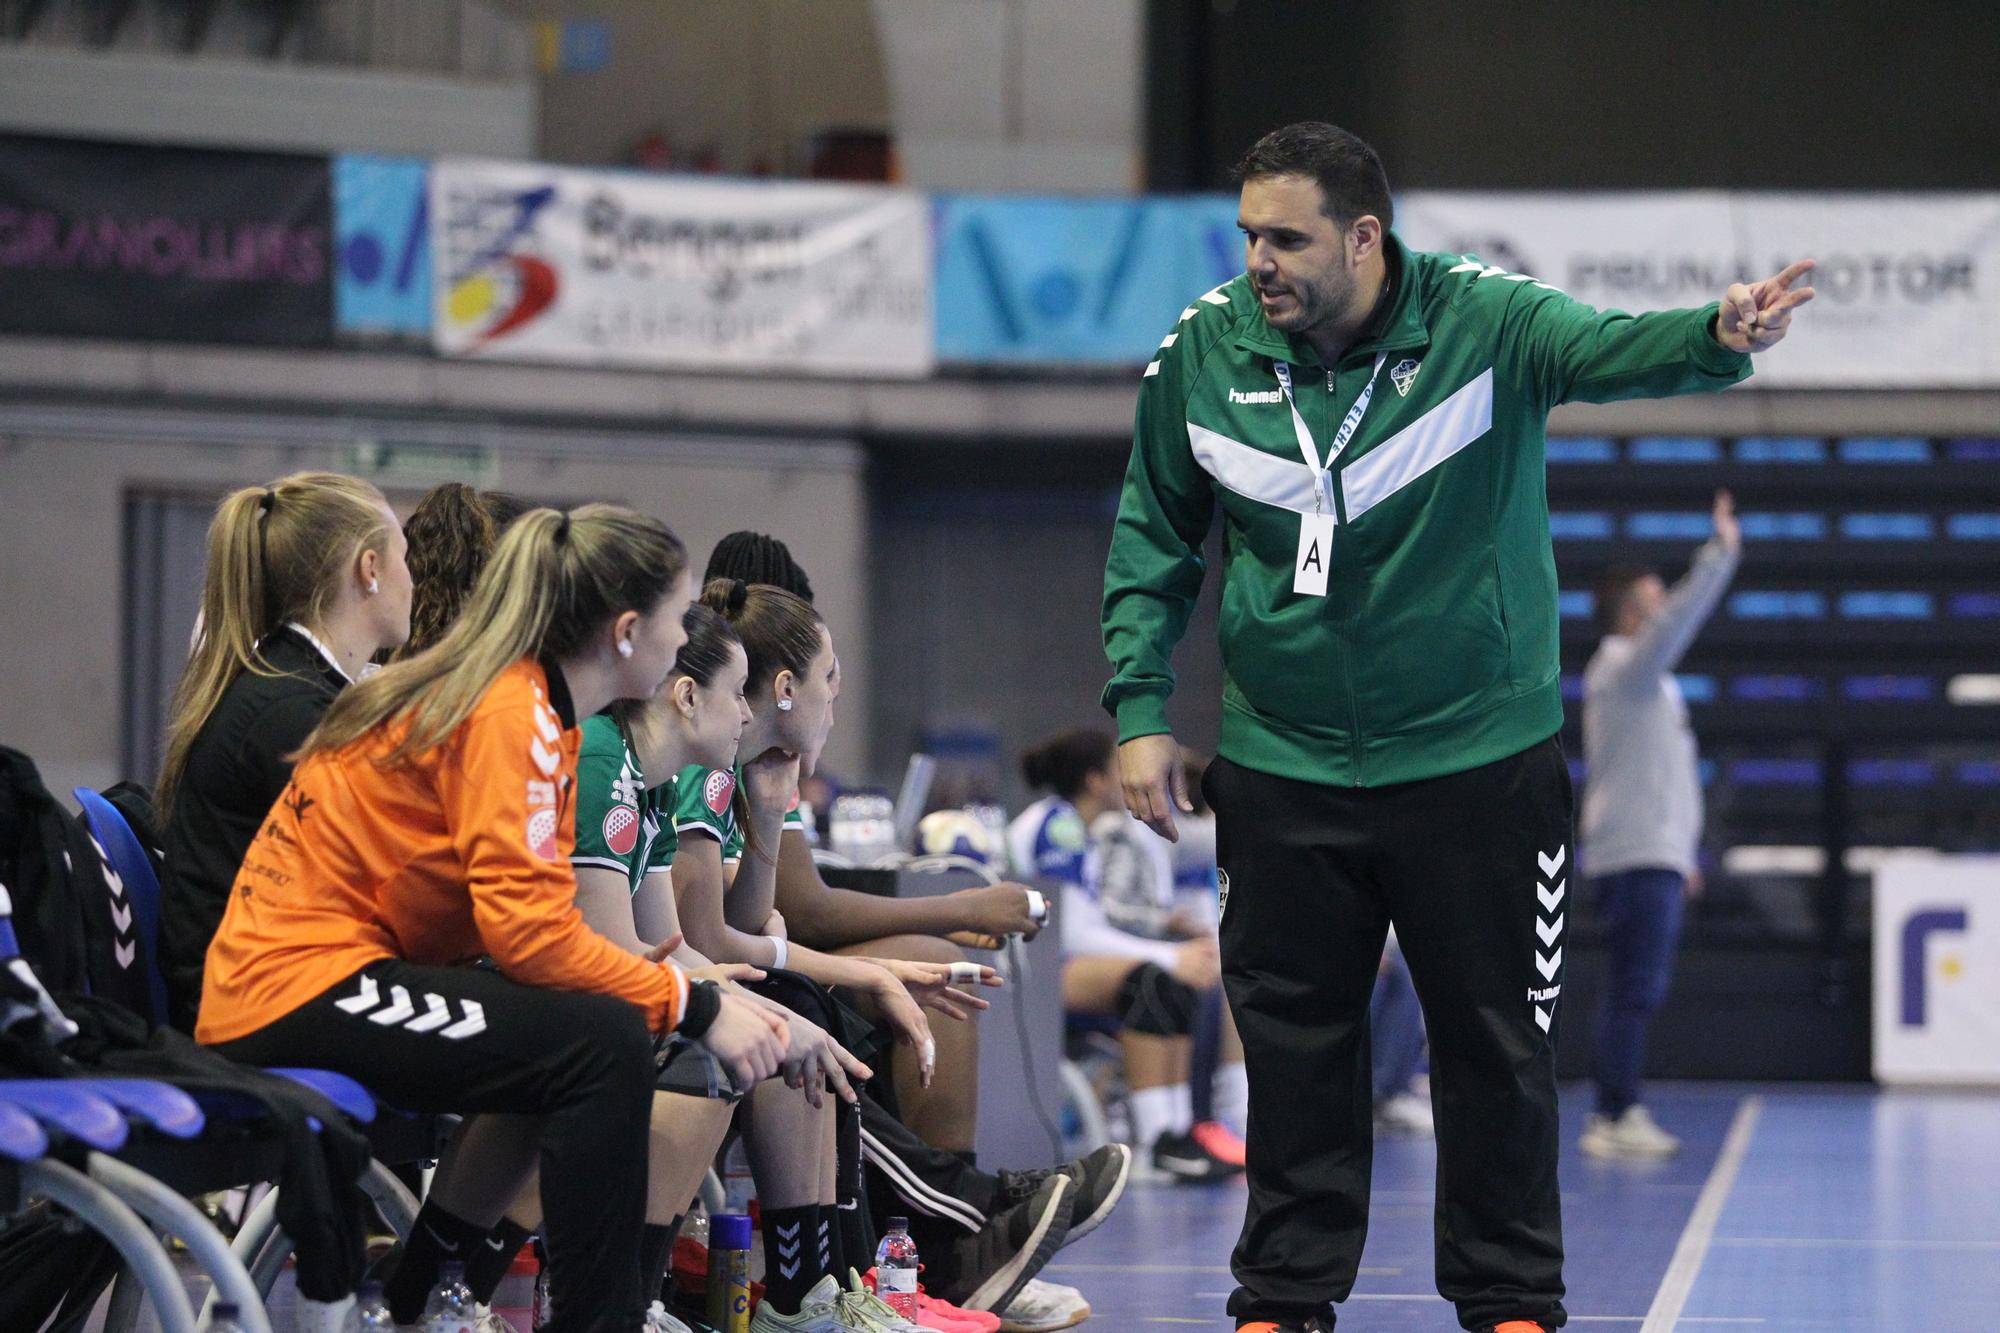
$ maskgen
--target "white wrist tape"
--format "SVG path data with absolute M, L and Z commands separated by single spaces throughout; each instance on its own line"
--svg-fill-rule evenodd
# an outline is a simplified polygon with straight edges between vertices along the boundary
M 773 947 L 773 958 L 769 965 L 770 969 L 781 969 L 785 967 L 788 956 L 788 943 L 786 939 L 775 937 L 769 937 Z
M 1028 913 L 1031 919 L 1038 923 L 1045 923 L 1048 915 L 1048 906 L 1047 901 L 1043 894 L 1033 888 L 1026 891 L 1028 902 Z

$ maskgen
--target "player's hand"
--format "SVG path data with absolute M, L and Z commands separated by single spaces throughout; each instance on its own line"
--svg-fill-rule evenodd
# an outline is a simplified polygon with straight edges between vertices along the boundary
M 865 1081 L 873 1076 L 872 1070 L 833 1039 L 824 1029 L 790 1010 L 781 1010 L 787 1041 L 781 1065 L 788 1086 L 802 1090 L 815 1109 L 823 1105 L 825 1091 L 829 1084 L 840 1098 L 852 1104 L 859 1101 L 852 1083 Z
M 688 976 L 694 981 L 711 981 L 723 984 L 763 980 L 767 974 L 753 965 L 742 963 L 721 963 L 688 970 Z
M 957 891 L 950 896 L 954 904 L 961 908 L 961 928 L 982 937 L 998 940 L 1008 935 L 1019 935 L 1025 939 L 1033 939 L 1044 926 L 1030 914 L 1029 890 L 1020 884 L 1003 883 Z
M 797 794 L 800 770 L 800 755 L 773 747 L 742 765 L 742 782 L 745 798 L 753 811 L 761 813 L 775 808 L 782 814 Z
M 1809 286 L 1794 289 L 1794 284 L 1809 275 L 1817 265 L 1812 258 L 1791 263 L 1778 274 L 1753 284 L 1731 283 L 1722 298 L 1715 329 L 1716 342 L 1733 351 L 1749 353 L 1766 351 L 1784 337 L 1795 309 L 1814 298 L 1815 290 Z
M 684 933 L 676 932 L 646 951 L 643 955 L 648 962 L 659 964 L 668 961 L 673 953 L 681 947 L 684 942 Z
M 1715 540 L 1724 550 L 1733 554 L 1741 549 L 1741 529 L 1734 510 L 1733 497 L 1728 490 L 1718 490 L 1715 495 L 1712 518 Z
M 910 996 L 920 1006 L 961 1021 L 990 1006 L 988 1001 L 976 995 L 957 989 L 952 979 L 953 965 L 880 958 L 872 961 L 898 979 Z M 977 964 L 965 964 L 969 968 L 978 968 L 978 979 L 963 984 L 1000 988 L 1005 982 L 993 967 Z
M 716 1057 L 729 1072 L 737 1086 L 747 1090 L 778 1071 L 786 1055 L 789 1043 L 785 1020 L 726 992 L 721 995 L 717 1016 L 697 1043 Z
M 1178 746 L 1169 733 L 1139 737 L 1121 744 L 1118 750 L 1119 773 L 1128 811 L 1167 840 L 1178 842 L 1178 832 L 1174 817 L 1175 810 L 1192 814 L 1193 808 L 1187 794 L 1185 773 Z
M 1220 983 L 1219 944 L 1214 936 L 1206 936 L 1189 940 L 1177 947 L 1172 975 L 1197 992 L 1212 989 Z

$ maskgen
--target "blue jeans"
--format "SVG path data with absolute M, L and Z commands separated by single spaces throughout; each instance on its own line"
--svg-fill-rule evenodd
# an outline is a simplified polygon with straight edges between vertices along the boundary
M 1681 872 L 1663 868 L 1637 868 L 1597 878 L 1591 881 L 1608 948 L 1608 964 L 1595 1035 L 1592 1073 L 1597 1086 L 1596 1110 L 1615 1118 L 1638 1102 L 1650 1020 L 1667 993 L 1683 917 L 1686 882 Z
M 1386 953 L 1387 968 L 1379 972 L 1371 998 L 1370 1031 L 1373 1100 L 1378 1104 L 1396 1094 L 1409 1091 L 1412 1079 L 1422 1070 L 1426 1041 L 1423 1015 L 1408 967 L 1399 949 L 1392 947 Z

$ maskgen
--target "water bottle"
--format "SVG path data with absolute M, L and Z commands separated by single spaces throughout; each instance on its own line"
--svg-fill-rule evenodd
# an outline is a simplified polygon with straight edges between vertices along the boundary
M 357 1311 L 358 1317 L 358 1333 L 397 1333 L 393 1317 L 386 1303 L 383 1284 L 379 1282 L 365 1283 L 360 1292 Z
M 531 1333 L 537 1333 L 555 1320 L 555 1309 L 550 1288 L 550 1269 L 545 1243 L 541 1237 L 537 1237 L 533 1243 L 538 1265 L 531 1312 Z
M 211 1320 L 208 1326 L 209 1333 L 244 1333 L 243 1325 L 240 1321 L 241 1315 L 240 1307 L 232 1303 L 219 1302 L 214 1306 Z
M 875 1260 L 875 1294 L 902 1318 L 912 1322 L 916 1321 L 919 1260 L 917 1246 L 909 1234 L 907 1217 L 890 1217 L 888 1221 L 888 1230 L 880 1242 Z
M 426 1306 L 424 1325 L 425 1333 L 475 1333 L 477 1320 L 474 1298 L 464 1281 L 465 1264 L 454 1259 L 445 1263 L 441 1280 L 431 1293 Z

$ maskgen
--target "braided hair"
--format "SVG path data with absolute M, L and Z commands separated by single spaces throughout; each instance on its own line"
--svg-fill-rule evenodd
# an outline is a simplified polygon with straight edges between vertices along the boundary
M 745 530 L 726 535 L 714 548 L 703 577 L 704 585 L 715 579 L 736 580 L 746 584 L 776 586 L 810 603 L 814 600 L 811 582 L 783 541 L 767 535 Z

